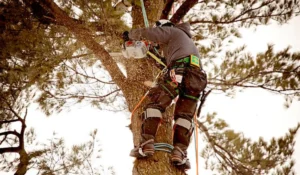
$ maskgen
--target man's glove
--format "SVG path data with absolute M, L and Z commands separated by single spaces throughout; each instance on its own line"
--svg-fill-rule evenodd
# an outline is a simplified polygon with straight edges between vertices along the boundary
M 123 31 L 122 37 L 124 41 L 124 42 L 129 41 L 129 35 L 128 37 L 129 33 L 130 32 L 126 31 L 124 33 Z

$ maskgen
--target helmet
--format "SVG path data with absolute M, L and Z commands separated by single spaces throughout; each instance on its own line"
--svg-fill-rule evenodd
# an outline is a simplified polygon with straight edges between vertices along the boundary
M 163 19 L 159 20 L 155 22 L 155 26 L 158 27 L 168 26 L 173 27 L 174 25 L 172 22 L 166 19 Z

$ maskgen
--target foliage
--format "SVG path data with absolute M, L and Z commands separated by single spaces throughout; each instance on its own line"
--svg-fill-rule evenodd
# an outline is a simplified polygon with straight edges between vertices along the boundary
M 34 129 L 30 129 L 25 135 L 26 139 L 26 147 L 33 149 L 28 151 L 28 155 L 29 159 L 27 167 L 27 171 L 31 172 L 35 172 L 39 175 L 50 174 L 87 174 L 100 175 L 104 169 L 99 165 L 97 165 L 97 159 L 100 159 L 100 155 L 101 151 L 96 143 L 98 142 L 96 139 L 97 130 L 94 130 L 90 135 L 91 139 L 83 144 L 74 145 L 70 148 L 66 145 L 63 138 L 58 138 L 54 132 L 53 134 L 53 138 L 46 143 L 40 143 L 36 141 L 36 135 Z M 1 154 L 2 160 L 1 158 L 0 167 L 1 171 L 15 171 L 18 166 L 20 158 L 12 153 L 8 154 Z M 109 169 L 112 175 L 114 172 L 112 168 Z
M 131 109 L 139 100 L 146 90 L 141 81 L 154 77 L 155 69 L 151 69 L 149 62 L 141 60 L 121 60 L 109 56 L 109 52 L 120 51 L 121 42 L 120 37 L 124 30 L 129 30 L 123 19 L 128 15 L 132 17 L 133 27 L 141 26 L 143 18 L 139 10 L 140 6 L 139 1 L 130 1 L 132 12 L 118 11 L 116 7 L 117 1 L 111 0 L 100 1 L 94 0 L 88 1 L 84 0 L 70 1 L 60 0 L 56 1 L 50 0 L 5 0 L 0 2 L 0 87 L 0 149 L 3 160 L 0 164 L 4 170 L 16 169 L 16 174 L 24 174 L 29 168 L 38 169 L 40 174 L 90 173 L 96 174 L 100 171 L 91 165 L 91 154 L 94 150 L 95 133 L 91 134 L 92 140 L 82 145 L 75 146 L 70 150 L 66 148 L 63 139 L 54 138 L 37 150 L 26 150 L 26 146 L 35 143 L 35 135 L 33 130 L 26 131 L 26 108 L 36 99 L 41 109 L 48 115 L 78 103 L 90 104 L 101 109 L 106 108 L 113 110 L 127 108 Z M 292 53 L 289 47 L 281 51 L 274 51 L 273 45 L 269 45 L 267 50 L 254 56 L 245 52 L 245 46 L 232 50 L 228 49 L 236 38 L 242 37 L 239 32 L 239 28 L 254 28 L 258 26 L 273 23 L 283 24 L 299 14 L 300 8 L 300 0 L 270 0 L 264 1 L 252 0 L 246 1 L 224 0 L 201 1 L 189 0 L 183 2 L 171 18 L 174 23 L 181 20 L 190 22 L 201 57 L 209 77 L 209 91 L 219 91 L 231 94 L 238 88 L 261 88 L 286 97 L 288 106 L 292 100 L 300 97 L 299 53 Z M 294 141 L 299 125 L 289 131 L 286 136 L 268 141 L 261 139 L 253 141 L 230 129 L 224 120 L 215 120 L 215 114 L 209 114 L 205 120 L 198 123 L 208 143 L 202 154 L 206 159 L 207 166 L 223 174 L 260 174 L 268 172 L 278 174 L 291 174 L 294 163 L 291 158 L 294 148 Z M 145 4 L 150 10 L 149 21 L 156 21 L 150 16 L 158 16 L 151 11 L 160 11 L 154 1 L 145 0 Z M 16 122 L 21 123 L 21 130 L 13 130 Z M 124 64 L 126 74 L 121 71 L 120 63 Z M 10 156 L 16 152 L 19 156 L 12 160 Z M 175 0 L 168 0 L 167 4 L 172 5 Z M 167 16 L 171 8 L 163 12 Z
M 268 174 L 273 172 L 276 167 L 278 175 L 282 172 L 285 174 L 293 173 L 292 168 L 294 164 L 292 157 L 294 150 L 295 140 L 296 134 L 300 126 L 300 123 L 294 128 L 290 129 L 288 133 L 284 136 L 276 139 L 272 138 L 269 142 L 264 140 L 263 138 L 259 138 L 258 141 L 253 141 L 249 138 L 245 138 L 242 133 L 238 133 L 229 128 L 225 121 L 221 119 L 216 119 L 216 113 L 212 114 L 208 114 L 204 121 L 198 123 L 201 130 L 208 143 L 206 147 L 202 152 L 202 156 L 205 158 L 207 167 L 213 170 L 216 170 L 225 174 L 239 175 L 237 174 L 251 175 Z
M 299 63 L 300 57 L 300 53 L 291 53 L 290 49 L 289 47 L 283 50 L 276 53 L 273 48 L 273 45 L 269 45 L 267 50 L 263 53 L 259 53 L 255 58 L 250 54 L 243 54 L 245 47 L 241 47 L 234 50 L 226 52 L 226 56 L 220 66 L 215 65 L 214 70 L 210 75 L 211 84 L 216 86 L 214 88 L 221 90 L 226 91 L 234 87 L 253 88 L 260 88 L 279 94 L 283 94 L 288 98 L 295 97 L 299 98 L 300 82 L 300 68 Z

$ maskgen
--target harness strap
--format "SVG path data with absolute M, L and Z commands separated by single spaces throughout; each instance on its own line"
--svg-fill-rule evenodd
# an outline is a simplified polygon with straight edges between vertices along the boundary
M 142 147 L 149 143 L 154 142 L 154 139 L 150 139 L 146 141 L 139 146 Z
M 138 152 L 142 157 L 146 157 L 148 155 L 144 154 L 144 153 L 142 149 L 143 147 L 144 146 L 149 143 L 154 142 L 154 139 L 150 139 L 146 141 L 139 146 Z
M 183 94 L 185 97 L 198 101 L 199 99 L 199 98 L 191 95 Z
M 141 156 L 146 157 L 147 155 L 143 153 L 141 146 L 138 150 L 138 152 Z
M 174 61 L 174 63 L 172 63 L 171 68 L 182 68 L 190 66 L 197 67 L 201 69 L 200 58 L 196 57 L 198 56 L 193 55 L 189 55 L 189 56 L 182 58 L 178 60 Z
M 143 112 L 144 116 L 144 120 L 146 120 L 148 118 L 162 118 L 162 114 L 161 114 L 160 110 L 153 108 L 148 108 Z
M 182 150 L 180 147 L 176 146 L 175 147 L 174 149 L 178 150 L 184 157 L 184 158 L 181 163 L 177 163 L 177 165 L 182 165 L 186 163 L 188 159 L 186 156 L 186 155 Z
M 175 125 L 177 125 L 185 128 L 190 131 L 193 127 L 192 121 L 191 123 L 189 120 L 182 118 L 178 118 L 175 123 Z
M 172 93 L 167 87 L 162 84 L 158 84 L 167 92 L 174 98 L 175 98 L 174 94 L 172 94 Z

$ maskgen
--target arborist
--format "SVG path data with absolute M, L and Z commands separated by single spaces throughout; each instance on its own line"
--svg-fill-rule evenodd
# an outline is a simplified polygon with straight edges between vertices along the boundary
M 191 136 L 193 132 L 193 126 L 192 122 L 194 114 L 196 111 L 198 99 L 201 93 L 205 88 L 207 84 L 207 77 L 205 72 L 202 67 L 198 50 L 191 38 L 190 25 L 189 23 L 183 23 L 175 25 L 168 20 L 158 20 L 153 28 L 146 28 L 134 29 L 129 32 L 125 31 L 123 34 L 123 40 L 140 40 L 144 39 L 153 42 L 158 43 L 163 55 L 165 58 L 168 71 L 158 81 L 156 86 L 151 88 L 148 94 L 150 101 L 145 107 L 142 116 L 143 119 L 140 145 L 132 150 L 130 154 L 131 156 L 139 158 L 152 156 L 154 153 L 154 141 L 160 122 L 162 118 L 162 114 L 165 110 L 177 96 L 179 96 L 175 106 L 174 117 L 175 122 L 174 127 L 173 145 L 174 147 L 171 154 L 171 161 L 179 168 L 190 169 L 190 163 L 187 157 L 187 149 L 189 145 Z

